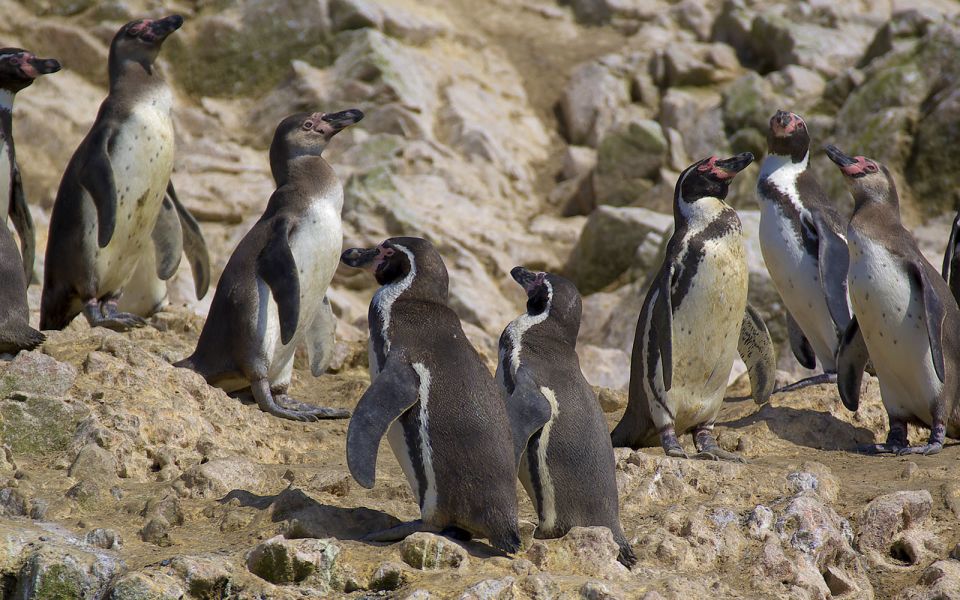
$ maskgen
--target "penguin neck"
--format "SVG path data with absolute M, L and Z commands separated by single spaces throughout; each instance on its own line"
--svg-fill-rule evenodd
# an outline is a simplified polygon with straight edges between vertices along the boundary
M 861 193 L 854 193 L 854 209 L 850 225 L 881 224 L 886 227 L 895 226 L 902 226 L 898 197 L 894 194 L 879 198 L 876 194 Z
M 301 155 L 271 164 L 271 170 L 277 186 L 279 187 L 302 180 L 309 180 L 324 179 L 332 174 L 332 170 L 327 162 L 319 155 Z
M 135 97 L 151 93 L 154 88 L 166 86 L 166 82 L 158 65 L 154 62 L 131 60 L 120 60 L 111 55 L 109 65 L 109 95 L 122 94 Z
M 0 88 L 0 135 L 9 145 L 12 138 L 12 112 L 15 93 L 9 90 Z
M 690 201 L 680 198 L 676 201 L 675 214 L 675 228 L 679 230 L 683 226 L 693 229 L 699 229 L 716 220 L 719 216 L 732 209 L 721 198 L 709 196 Z
M 801 173 L 808 169 L 809 163 L 809 150 L 798 159 L 794 155 L 768 154 L 762 164 L 759 179 L 773 178 L 779 184 L 794 184 Z

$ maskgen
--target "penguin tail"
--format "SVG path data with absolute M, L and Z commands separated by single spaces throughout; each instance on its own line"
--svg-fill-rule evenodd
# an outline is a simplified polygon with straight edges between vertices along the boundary
M 495 534 L 490 536 L 489 540 L 494 547 L 507 554 L 515 554 L 520 550 L 521 542 L 519 531 L 516 525 L 500 531 Z
M 198 371 L 193 361 L 193 355 L 190 356 L 179 361 L 173 363 L 173 367 L 189 369 L 194 371 Z
M 0 336 L 0 353 L 15 353 L 25 350 L 32 350 L 39 346 L 46 340 L 46 336 L 41 332 L 32 328 L 27 325 L 23 325 L 7 331 L 6 335 Z

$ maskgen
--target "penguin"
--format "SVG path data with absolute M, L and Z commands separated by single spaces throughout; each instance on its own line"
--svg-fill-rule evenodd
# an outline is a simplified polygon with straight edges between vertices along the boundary
M 390 238 L 372 249 L 354 248 L 345 251 L 340 260 L 349 267 L 371 269 L 380 287 L 373 297 L 368 311 L 371 384 L 358 402 L 347 432 L 347 463 L 352 476 L 362 487 L 373 488 L 379 443 L 385 434 L 420 506 L 421 519 L 369 535 L 367 541 L 395 541 L 417 531 L 439 532 L 461 539 L 483 537 L 502 552 L 513 553 L 519 549 L 516 485 L 518 458 L 533 432 L 544 425 L 548 416 L 533 406 L 515 405 L 515 414 L 509 415 L 500 389 L 464 333 L 460 320 L 448 305 L 448 273 L 441 256 L 429 241 L 419 238 Z
M 863 156 L 850 157 L 834 146 L 828 145 L 825 153 L 839 168 L 854 199 L 854 211 L 847 230 L 850 258 L 848 284 L 854 315 L 844 333 L 838 352 L 838 388 L 845 406 L 854 411 L 858 409 L 862 374 L 869 358 L 879 380 L 882 401 L 888 414 L 889 432 L 885 443 L 858 447 L 859 451 L 870 454 L 936 454 L 942 450 L 945 436 L 960 439 L 960 311 L 948 285 L 922 254 L 916 241 L 901 222 L 898 195 L 894 181 L 886 166 Z M 906 435 L 909 423 L 931 428 L 927 445 L 910 446 Z
M 945 250 L 941 272 L 943 278 L 948 284 L 955 299 L 960 303 L 960 252 L 957 251 L 960 244 L 960 235 L 957 234 L 960 229 L 960 211 L 958 211 L 953 220 L 950 235 Z
M 35 249 L 34 226 L 24 194 L 12 133 L 12 106 L 16 93 L 29 86 L 38 76 L 58 72 L 60 63 L 54 59 L 42 59 L 21 48 L 1 48 L 0 53 L 0 215 L 4 216 L 0 228 L 0 354 L 15 354 L 20 351 L 33 349 L 45 341 L 45 336 L 30 326 L 27 287 L 32 279 Z M 7 215 L 11 217 L 21 242 L 22 255 L 6 225 Z
M 724 202 L 732 179 L 754 159 L 749 152 L 725 159 L 709 157 L 691 165 L 681 173 L 674 194 L 675 231 L 668 244 L 662 266 L 648 289 L 638 321 L 632 356 L 628 405 L 624 415 L 611 434 L 614 447 L 654 446 L 659 441 L 668 456 L 687 458 L 676 437 L 692 429 L 698 458 L 744 462 L 739 455 L 720 449 L 711 432 L 724 396 L 729 374 L 738 351 L 748 367 L 755 401 L 761 405 L 768 400 L 775 382 L 776 358 L 768 330 L 756 311 L 747 304 L 748 275 L 740 221 L 735 210 Z
M 814 384 L 835 381 L 836 365 L 835 357 L 840 338 L 850 320 L 846 278 L 848 252 L 845 237 L 846 222 L 831 205 L 809 166 L 810 135 L 803 119 L 796 114 L 780 110 L 771 118 L 767 135 L 768 153 L 762 164 L 757 184 L 757 196 L 761 208 L 760 233 L 761 251 L 772 280 L 785 306 L 791 348 L 800 365 L 813 370 L 818 360 L 825 373 L 787 386 L 778 391 L 788 391 Z
M 11 218 L 20 240 L 21 256 L 16 257 L 17 262 L 22 262 L 24 273 L 28 284 L 32 281 L 35 258 L 35 234 L 33 221 L 23 191 L 20 170 L 16 158 L 12 127 L 12 114 L 14 98 L 18 92 L 31 85 L 38 76 L 55 73 L 62 67 L 56 59 L 42 59 L 27 51 L 19 48 L 0 48 L 0 209 L 5 231 L 7 218 Z M 13 260 L 13 255 L 3 256 L 4 261 Z
M 287 394 L 293 368 L 295 348 L 305 342 L 313 375 L 320 376 L 326 369 L 332 355 L 336 322 L 326 293 L 338 264 L 342 243 L 342 222 L 343 188 L 331 166 L 322 157 L 323 150 L 337 133 L 364 118 L 361 111 L 353 109 L 335 113 L 299 113 L 283 118 L 276 130 L 269 150 L 271 169 L 277 187 L 260 219 L 238 244 L 221 275 L 194 353 L 174 366 L 192 369 L 225 392 L 245 395 L 248 388 L 260 409 L 281 418 L 304 421 L 349 417 L 349 411 L 314 406 L 291 399 Z
M 506 403 L 519 402 L 536 406 L 548 415 L 546 423 L 531 436 L 521 458 L 519 473 L 522 484 L 537 510 L 539 524 L 534 534 L 535 538 L 559 538 L 576 526 L 603 526 L 609 528 L 620 548 L 618 560 L 629 568 L 637 562 L 620 523 L 615 458 L 605 418 L 593 390 L 582 374 L 576 348 L 582 310 L 580 293 L 572 282 L 555 274 L 536 272 L 518 266 L 511 270 L 512 278 L 525 289 L 528 299 L 526 312 L 509 324 L 500 337 L 496 379 L 507 394 Z
M 149 317 L 161 310 L 168 299 L 167 281 L 175 275 L 180 264 L 181 255 L 185 253 L 191 266 L 197 300 L 204 299 L 210 283 L 210 264 L 209 253 L 199 225 L 191 213 L 179 200 L 171 180 L 168 185 L 157 221 L 152 233 L 153 245 L 148 245 L 146 254 L 142 257 L 133 276 L 125 288 L 118 305 L 119 311 L 132 313 L 142 317 Z
M 121 331 L 146 324 L 144 318 L 118 310 L 118 301 L 141 260 L 150 251 L 151 239 L 173 168 L 174 136 L 171 114 L 172 92 L 155 62 L 165 39 L 183 24 L 182 16 L 174 15 L 159 20 L 134 20 L 121 28 L 112 41 L 109 54 L 109 90 L 92 127 L 72 157 L 63 176 L 51 215 L 41 305 L 41 329 L 62 329 L 81 311 L 92 326 L 101 326 Z

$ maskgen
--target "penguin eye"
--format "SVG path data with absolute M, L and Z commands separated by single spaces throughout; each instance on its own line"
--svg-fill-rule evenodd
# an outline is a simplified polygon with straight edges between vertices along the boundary
M 303 123 L 303 128 L 304 130 L 308 130 L 313 129 L 314 125 L 313 121 L 308 120 Z
M 865 168 L 865 170 L 869 173 L 873 173 L 878 171 L 878 170 L 877 166 L 871 163 L 868 163 Z
M 803 129 L 805 128 L 805 124 L 803 121 L 799 121 L 797 124 L 797 128 L 799 129 Z

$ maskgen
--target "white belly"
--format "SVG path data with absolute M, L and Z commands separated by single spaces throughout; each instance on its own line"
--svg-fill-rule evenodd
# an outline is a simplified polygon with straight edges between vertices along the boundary
M 12 179 L 12 162 L 7 144 L 2 140 L 0 140 L 0 218 L 1 222 L 6 223 L 8 218 L 10 204 L 12 197 L 11 191 Z
M 801 243 L 796 240 L 790 224 L 771 201 L 763 201 L 760 228 L 761 251 L 773 282 L 785 306 L 797 323 L 810 343 L 823 369 L 832 371 L 836 369 L 835 358 L 838 342 L 836 331 L 827 306 L 820 280 L 817 262 L 803 250 Z
M 297 266 L 300 289 L 300 310 L 296 331 L 288 344 L 282 344 L 277 307 L 271 294 L 268 309 L 267 331 L 264 342 L 267 346 L 265 355 L 272 357 L 268 373 L 269 379 L 273 384 L 289 378 L 289 366 L 292 362 L 296 347 L 304 340 L 304 336 L 316 317 L 338 264 L 342 246 L 342 227 L 339 209 L 333 203 L 319 201 L 315 203 L 301 218 L 290 240 L 291 249 Z
M 730 371 L 738 354 L 737 349 L 747 298 L 748 276 L 741 239 L 737 236 L 707 241 L 705 256 L 698 269 L 688 293 L 674 309 L 672 339 L 672 387 L 668 394 L 667 405 L 675 416 L 674 421 L 678 433 L 714 419 L 722 402 Z
M 881 246 L 851 231 L 850 241 L 851 259 L 848 282 L 852 304 L 871 359 L 880 381 L 881 395 L 884 406 L 891 415 L 917 418 L 928 424 L 932 423 L 930 407 L 940 393 L 942 386 L 933 367 L 920 290 L 911 288 L 910 282 L 893 257 Z
M 174 133 L 168 110 L 143 103 L 135 109 L 118 134 L 111 157 L 117 194 L 116 226 L 109 244 L 97 252 L 98 296 L 121 289 L 132 277 L 138 262 L 152 243 L 151 236 L 172 170 L 174 153 Z

